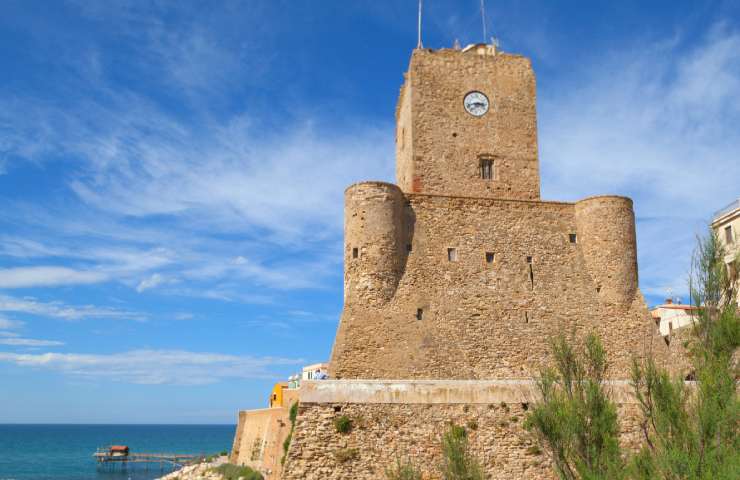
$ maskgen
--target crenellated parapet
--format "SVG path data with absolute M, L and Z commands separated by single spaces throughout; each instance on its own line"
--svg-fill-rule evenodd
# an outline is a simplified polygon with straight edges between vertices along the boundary
M 355 303 L 379 306 L 388 302 L 393 296 L 401 276 L 406 255 L 406 234 L 403 221 L 404 195 L 398 186 L 382 182 L 363 182 L 351 186 L 345 190 L 344 294 L 346 305 Z
M 593 279 L 601 302 L 625 310 L 631 306 L 638 288 L 638 279 L 635 222 L 632 199 L 620 196 L 594 196 L 575 203 L 575 216 L 578 235 L 578 241 L 588 272 Z

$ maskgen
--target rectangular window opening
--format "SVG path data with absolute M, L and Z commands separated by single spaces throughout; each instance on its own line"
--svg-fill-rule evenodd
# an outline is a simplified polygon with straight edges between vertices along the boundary
M 533 256 L 527 256 L 526 259 L 527 263 L 530 264 L 531 264 L 533 260 L 532 257 Z
M 527 311 L 523 312 L 525 313 L 525 323 L 529 323 L 529 316 Z
M 494 164 L 494 160 L 491 158 L 484 158 L 480 158 L 479 168 L 480 170 L 480 178 L 486 180 L 491 180 L 495 179 Z
M 457 261 L 457 252 L 455 248 L 449 248 L 447 249 L 448 257 L 448 261 L 453 262 Z
M 356 247 L 352 249 L 352 258 L 356 259 L 357 258 L 359 257 L 359 249 Z
M 570 243 L 574 243 L 573 244 L 577 243 L 577 234 L 573 233 L 572 232 L 569 236 Z
M 418 307 L 416 314 L 416 319 L 418 320 L 422 320 L 423 318 L 423 309 L 419 308 Z
M 486 252 L 485 257 L 487 263 L 493 263 L 495 258 L 495 254 L 492 252 Z
M 725 227 L 725 238 L 727 243 L 730 244 L 734 243 L 733 233 L 732 230 L 732 225 Z

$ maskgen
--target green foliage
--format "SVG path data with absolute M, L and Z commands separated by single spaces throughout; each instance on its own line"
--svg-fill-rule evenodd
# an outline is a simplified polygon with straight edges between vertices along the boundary
M 617 440 L 616 409 L 603 388 L 606 366 L 604 351 L 596 337 L 588 337 L 584 352 L 579 354 L 561 337 L 552 344 L 556 368 L 544 370 L 538 383 L 542 399 L 529 413 L 525 425 L 552 456 L 556 470 L 561 479 L 598 480 L 629 478 L 635 480 L 682 480 L 737 479 L 740 471 L 740 404 L 737 393 L 737 365 L 733 359 L 740 342 L 740 321 L 732 283 L 725 264 L 725 254 L 714 233 L 700 240 L 694 257 L 690 288 L 693 305 L 699 308 L 692 336 L 684 345 L 689 353 L 695 382 L 689 385 L 680 377 L 673 378 L 650 357 L 643 361 L 633 361 L 631 380 L 635 397 L 641 410 L 644 442 L 638 453 L 621 452 Z
M 291 406 L 289 412 L 289 419 L 291 423 L 291 426 L 294 426 L 297 418 L 298 410 L 298 402 L 294 402 Z
M 442 440 L 442 450 L 443 454 L 442 475 L 443 480 L 484 480 L 484 475 L 483 470 L 479 462 L 469 450 L 468 438 L 467 433 L 464 427 L 456 425 L 452 423 L 444 434 Z
M 283 455 L 281 458 L 281 465 L 284 465 L 286 460 L 293 434 L 298 413 L 298 402 L 294 402 L 291 406 L 289 412 L 289 419 L 291 424 L 291 428 L 289 433 L 283 443 Z
M 258 472 L 246 466 L 238 466 L 231 464 L 223 464 L 213 469 L 214 472 L 221 474 L 224 480 L 264 480 L 264 477 Z
M 341 463 L 345 463 L 353 460 L 358 457 L 359 453 L 358 448 L 346 448 L 344 449 L 340 449 L 335 452 L 335 457 L 337 461 Z
M 335 428 L 338 433 L 347 434 L 352 430 L 352 420 L 348 416 L 344 415 L 339 417 L 334 420 L 334 424 Z
M 609 400 L 604 384 L 607 369 L 606 356 L 602 345 L 598 338 L 592 335 L 587 338 L 583 350 L 578 353 L 561 335 L 551 343 L 556 368 L 544 369 L 538 381 L 538 386 L 543 401 L 531 408 L 524 425 L 552 455 L 555 470 L 561 479 L 571 480 L 580 479 L 618 479 L 623 477 L 623 465 L 618 439 L 617 413 L 615 404 Z
M 229 454 L 229 452 L 227 451 L 222 451 L 218 454 L 221 456 L 228 456 Z
M 421 480 L 422 476 L 421 471 L 408 459 L 403 462 L 397 457 L 395 465 L 389 466 L 385 471 L 387 480 Z
M 657 367 L 652 358 L 642 362 L 633 361 L 632 380 L 635 394 L 643 414 L 642 428 L 645 444 L 632 461 L 632 477 L 638 479 L 736 479 L 740 470 L 740 436 L 737 429 L 740 424 L 740 407 L 736 387 L 737 368 L 733 363 L 733 355 L 740 343 L 740 323 L 731 282 L 724 260 L 725 254 L 717 238 L 712 234 L 700 240 L 694 257 L 691 284 L 692 303 L 699 308 L 692 336 L 687 343 L 696 382 L 695 388 L 687 387 L 682 378 L 671 378 L 669 374 Z

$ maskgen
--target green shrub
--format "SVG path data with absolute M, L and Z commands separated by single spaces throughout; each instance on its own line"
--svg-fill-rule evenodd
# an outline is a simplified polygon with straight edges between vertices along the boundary
M 350 432 L 352 428 L 352 420 L 348 416 L 344 415 L 335 419 L 334 422 L 335 428 L 338 433 L 346 434 Z
M 358 457 L 359 453 L 358 449 L 354 448 L 347 448 L 345 449 L 340 449 L 335 452 L 335 457 L 338 462 L 343 463 L 353 460 Z
M 400 458 L 397 458 L 395 465 L 387 467 L 385 472 L 387 480 L 421 480 L 422 476 L 421 471 L 408 459 L 403 463 Z
M 262 474 L 247 466 L 238 466 L 231 464 L 224 464 L 212 469 L 226 480 L 264 480 Z
M 479 462 L 472 454 L 469 450 L 467 434 L 465 428 L 451 423 L 448 431 L 443 435 L 442 442 L 443 461 L 442 468 L 442 478 L 445 480 L 484 480 L 484 475 L 483 470 Z

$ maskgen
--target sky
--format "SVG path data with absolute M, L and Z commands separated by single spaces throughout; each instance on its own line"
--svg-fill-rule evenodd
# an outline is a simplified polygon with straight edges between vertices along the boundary
M 234 423 L 239 409 L 265 407 L 271 385 L 310 363 L 328 360 L 342 306 L 342 239 L 343 189 L 353 182 L 372 179 L 394 181 L 394 110 L 403 75 L 416 42 L 416 0 L 137 1 L 3 0 L 0 11 L 0 423 Z M 573 201 L 594 194 L 622 194 L 634 198 L 637 222 L 640 286 L 651 306 L 669 295 L 686 297 L 687 277 L 696 236 L 705 232 L 714 212 L 740 196 L 740 6 L 734 1 L 486 1 L 486 26 L 504 51 L 530 56 L 537 76 L 539 141 L 543 199 Z M 444 48 L 483 40 L 479 0 L 424 1 L 423 46 Z

